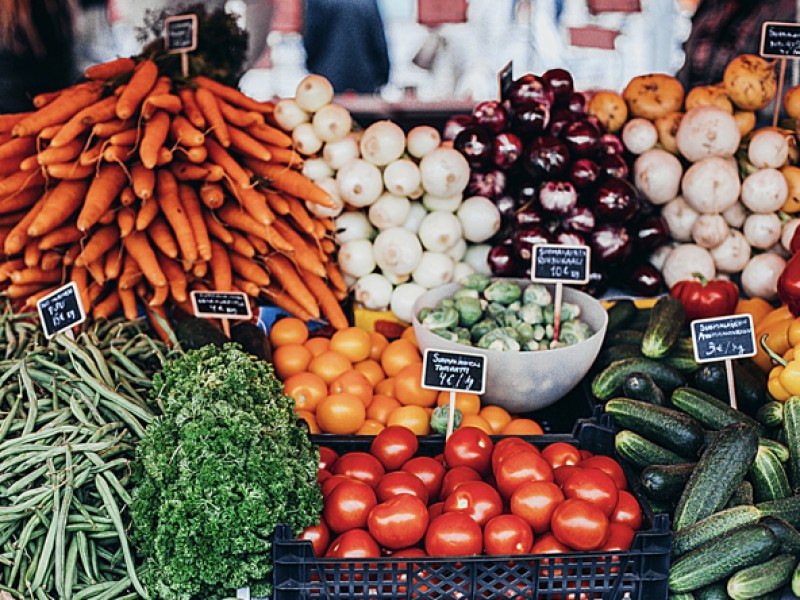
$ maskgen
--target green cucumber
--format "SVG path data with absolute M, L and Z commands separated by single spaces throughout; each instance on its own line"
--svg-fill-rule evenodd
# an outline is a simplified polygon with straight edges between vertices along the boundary
M 627 329 L 622 329 L 609 334 L 605 341 L 605 345 L 610 346 L 616 345 L 629 346 L 638 346 L 641 354 L 641 345 L 644 335 L 644 333 L 640 331 Z
M 673 529 L 677 531 L 702 519 L 722 509 L 726 504 L 753 464 L 758 448 L 758 435 L 752 427 L 741 423 L 735 423 L 720 430 L 711 443 L 704 449 L 692 474 L 677 504 L 674 516 Z
M 599 367 L 605 367 L 616 361 L 632 358 L 642 358 L 640 347 L 632 345 L 612 345 L 602 349 L 597 359 Z
M 611 307 L 607 309 L 608 319 L 607 331 L 610 333 L 622 329 L 635 319 L 638 309 L 633 301 L 629 299 L 622 299 L 615 302 Z
M 725 508 L 730 508 L 740 506 L 754 506 L 754 493 L 752 484 L 745 479 L 739 485 L 734 491 L 729 500 L 726 504 Z
M 783 422 L 783 403 L 776 401 L 770 401 L 761 406 L 756 413 L 755 418 L 767 428 L 770 429 L 776 428 L 782 426 Z
M 686 457 L 677 454 L 629 430 L 623 430 L 615 435 L 615 448 L 620 456 L 641 470 L 653 464 L 680 464 L 688 462 Z
M 791 495 L 791 490 L 788 478 L 781 462 L 770 449 L 763 445 L 759 445 L 754 463 L 749 472 L 749 479 L 753 485 L 755 502 L 760 502 L 785 498 Z
M 762 502 L 755 505 L 761 511 L 763 515 L 772 515 L 783 519 L 795 527 L 800 527 L 800 495 L 793 495 L 786 498 Z
M 592 392 L 599 400 L 605 400 L 613 396 L 622 386 L 626 377 L 632 373 L 642 372 L 650 376 L 661 389 L 667 394 L 671 393 L 676 388 L 686 383 L 684 376 L 677 370 L 663 363 L 645 358 L 630 358 L 613 362 L 594 377 L 591 387 Z
M 781 544 L 780 552 L 800 555 L 800 532 L 785 520 L 775 516 L 767 515 L 761 519 L 761 523 L 768 526 Z
M 640 331 L 644 333 L 648 326 L 650 321 L 650 317 L 652 310 L 650 307 L 645 309 L 640 309 L 632 321 L 627 324 L 626 327 L 628 329 Z
M 718 582 L 694 591 L 695 600 L 730 600 L 730 597 L 727 593 L 726 582 Z
M 656 500 L 676 500 L 680 495 L 697 463 L 684 463 L 669 465 L 650 465 L 643 470 L 640 475 L 640 483 L 645 494 L 648 498 Z
M 789 475 L 791 483 L 795 492 L 800 494 L 800 396 L 792 396 L 784 403 L 784 418 L 783 429 L 786 439 L 786 444 L 789 449 L 790 454 L 789 467 Z
M 662 390 L 656 384 L 652 377 L 644 373 L 630 373 L 624 380 L 622 389 L 625 396 L 631 398 L 660 406 L 667 406 L 668 402 Z
M 735 600 L 749 600 L 777 590 L 781 588 L 790 581 L 797 564 L 797 558 L 790 554 L 780 554 L 765 562 L 738 570 L 727 582 L 727 593 Z
M 800 564 L 798 564 L 793 574 L 791 584 L 791 589 L 795 596 L 800 597 Z
M 671 401 L 674 406 L 694 417 L 703 426 L 712 430 L 719 430 L 726 426 L 736 423 L 746 424 L 753 428 L 760 434 L 765 434 L 764 427 L 754 419 L 737 410 L 710 394 L 690 387 L 682 387 L 675 390 L 671 396 Z
M 655 359 L 664 357 L 679 338 L 684 324 L 685 316 L 685 311 L 682 304 L 678 299 L 671 296 L 662 296 L 652 308 L 648 325 L 645 331 L 641 346 L 643 355 L 648 358 Z
M 605 412 L 613 415 L 614 419 L 621 427 L 629 429 L 668 449 L 690 456 L 694 456 L 703 444 L 703 429 L 695 419 L 683 412 L 628 398 L 612 398 L 605 403 Z
M 671 564 L 669 578 L 669 589 L 674 592 L 692 591 L 722 580 L 739 570 L 768 560 L 779 549 L 779 543 L 769 528 L 761 524 L 746 524 L 717 537 L 685 554 Z
M 790 453 L 788 448 L 780 442 L 762 436 L 759 441 L 759 445 L 770 449 L 775 455 L 781 463 L 787 463 L 790 459 Z
M 668 593 L 668 600 L 694 600 L 695 596 L 690 592 L 684 592 L 680 593 Z
M 741 360 L 733 363 L 735 387 L 739 408 L 749 414 L 753 414 L 764 404 L 766 384 L 763 384 L 746 369 L 738 364 Z M 704 364 L 693 373 L 692 380 L 694 387 L 710 394 L 730 405 L 728 389 L 726 368 L 724 362 L 712 362 Z
M 717 512 L 701 520 L 674 533 L 671 550 L 673 558 L 679 557 L 741 526 L 758 522 L 761 517 L 761 513 L 755 506 L 738 506 Z

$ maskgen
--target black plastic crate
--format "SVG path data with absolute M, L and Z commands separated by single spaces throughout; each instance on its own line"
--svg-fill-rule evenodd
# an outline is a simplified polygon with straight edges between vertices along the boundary
M 273 540 L 274 586 L 272 600 L 407 599 L 432 600 L 469 599 L 614 600 L 628 598 L 635 600 L 661 600 L 667 598 L 671 540 L 667 515 L 653 515 L 637 488 L 635 478 L 626 473 L 633 492 L 642 506 L 644 522 L 642 530 L 636 533 L 631 549 L 625 552 L 576 552 L 559 555 L 478 556 L 470 557 L 410 559 L 370 558 L 362 563 L 349 559 L 328 559 L 315 557 L 310 541 L 295 539 L 287 526 L 277 527 Z M 571 443 L 596 454 L 614 455 L 611 419 L 604 415 L 598 419 L 577 421 L 573 434 L 552 434 L 525 438 L 540 447 L 558 441 Z M 319 442 L 339 452 L 367 451 L 372 437 L 325 436 Z M 435 455 L 443 450 L 443 438 L 420 438 L 419 454 Z

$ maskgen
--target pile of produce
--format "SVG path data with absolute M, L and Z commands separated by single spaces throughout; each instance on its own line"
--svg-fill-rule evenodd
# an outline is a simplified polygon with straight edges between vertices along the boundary
M 38 325 L 30 322 L 27 315 L 15 315 L 6 309 L 0 319 L 0 347 L 4 351 L 0 369 L 3 393 L 0 397 L 0 489 L 2 516 L 0 527 L 0 590 L 16 598 L 147 598 L 142 582 L 142 566 L 129 541 L 131 495 L 130 466 L 137 445 L 154 416 L 154 408 L 147 403 L 152 375 L 171 354 L 164 344 L 150 337 L 140 324 L 119 320 L 98 322 L 72 341 L 61 334 L 46 343 Z
M 498 279 L 491 281 L 488 276 L 474 273 L 461 281 L 462 287 L 455 291 L 453 295 L 440 300 L 434 308 L 422 308 L 416 316 L 422 326 L 450 341 L 464 345 L 497 351 L 531 351 L 544 350 L 576 344 L 589 338 L 593 333 L 588 325 L 581 320 L 581 309 L 579 305 L 567 302 L 561 302 L 561 319 L 558 341 L 554 340 L 555 307 L 551 292 L 543 284 L 529 284 L 524 288 L 514 280 Z

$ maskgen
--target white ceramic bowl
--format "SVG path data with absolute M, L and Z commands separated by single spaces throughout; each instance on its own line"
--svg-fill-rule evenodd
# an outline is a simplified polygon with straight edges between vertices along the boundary
M 452 352 L 465 351 L 482 354 L 487 357 L 487 374 L 486 391 L 482 399 L 483 404 L 498 405 L 515 414 L 534 411 L 553 404 L 570 392 L 588 372 L 600 351 L 608 323 L 607 312 L 597 299 L 564 285 L 563 296 L 564 301 L 577 304 L 581 307 L 581 319 L 589 325 L 594 333 L 590 338 L 577 344 L 551 350 L 507 352 L 486 350 L 472 346 L 467 346 L 446 340 L 422 326 L 416 316 L 422 308 L 433 308 L 440 299 L 451 296 L 462 286 L 458 282 L 435 288 L 420 296 L 413 306 L 413 326 L 420 349 L 435 348 Z M 529 284 L 529 280 L 514 279 L 522 286 Z M 546 285 L 552 293 L 555 285 Z

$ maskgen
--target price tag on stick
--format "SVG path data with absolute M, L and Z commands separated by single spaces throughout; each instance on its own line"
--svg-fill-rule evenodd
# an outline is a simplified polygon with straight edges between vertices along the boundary
M 532 259 L 531 280 L 538 283 L 555 283 L 554 314 L 554 332 L 553 341 L 557 343 L 559 336 L 563 290 L 563 284 L 584 284 L 589 281 L 590 273 L 590 247 L 580 245 L 541 244 L 537 244 L 532 247 Z
M 800 23 L 788 22 L 767 21 L 762 24 L 761 39 L 759 51 L 760 56 L 764 58 L 776 58 L 780 60 L 779 79 L 773 109 L 773 127 L 777 126 L 782 103 L 786 69 L 787 59 L 800 59 Z
M 690 325 L 695 359 L 698 363 L 711 362 L 722 360 L 725 362 L 729 396 L 733 408 L 738 408 L 736 397 L 732 360 L 754 356 L 757 351 L 752 314 L 742 314 L 704 319 L 693 320 Z
M 186 15 L 179 15 L 166 18 L 164 22 L 164 32 L 165 46 L 168 53 L 181 53 L 181 59 L 182 73 L 184 77 L 188 77 L 188 53 L 197 49 L 197 38 L 198 22 L 196 14 L 188 14 Z
M 241 292 L 203 292 L 193 291 L 190 295 L 193 310 L 195 317 L 223 319 L 223 329 L 226 335 L 230 338 L 230 328 L 229 319 L 248 320 L 253 316 L 248 296 Z
M 422 378 L 421 384 L 423 388 L 450 392 L 448 421 L 446 433 L 446 439 L 452 434 L 454 427 L 454 420 L 456 393 L 460 391 L 480 395 L 485 392 L 486 382 L 486 357 L 480 354 L 445 351 L 429 348 L 424 351 Z
M 74 282 L 70 282 L 39 300 L 36 305 L 46 338 L 50 339 L 58 333 L 66 330 L 69 337 L 74 338 L 71 328 L 85 321 L 86 316 L 77 286 Z
M 507 99 L 513 80 L 513 65 L 511 60 L 498 72 L 498 79 L 499 101 L 503 101 Z

